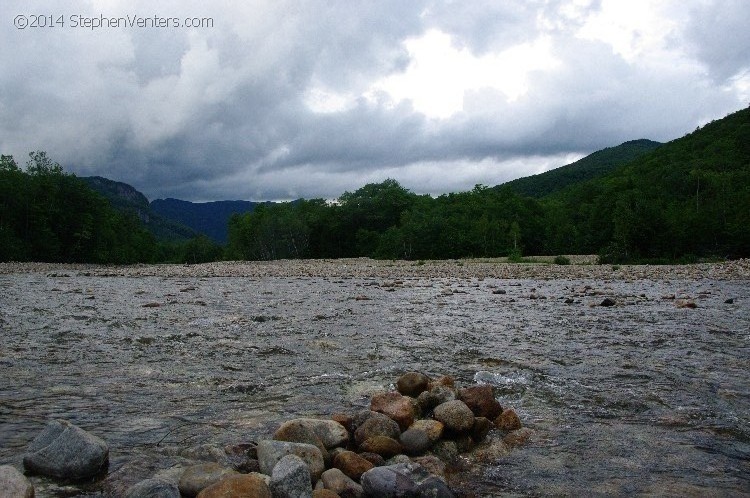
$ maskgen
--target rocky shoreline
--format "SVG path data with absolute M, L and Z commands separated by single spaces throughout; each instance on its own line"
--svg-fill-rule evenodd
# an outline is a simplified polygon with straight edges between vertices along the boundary
M 232 261 L 191 265 L 171 264 L 113 266 L 41 263 L 0 263 L 0 275 L 31 273 L 42 273 L 58 276 L 144 277 L 148 276 L 193 278 L 230 277 L 263 278 L 270 277 L 391 278 L 489 278 L 512 279 L 587 279 L 628 281 L 641 279 L 680 280 L 694 280 L 708 278 L 719 280 L 750 280 L 750 258 L 723 262 L 680 265 L 595 265 L 596 258 L 592 256 L 570 256 L 571 265 L 552 264 L 553 257 L 532 258 L 532 263 L 510 263 L 503 259 L 474 259 L 423 261 L 377 260 L 366 258 L 327 260 L 285 260 L 246 262 Z
M 24 470 L 28 473 L 68 483 L 88 481 L 88 486 L 107 496 L 124 496 L 128 498 L 215 498 L 232 496 L 280 498 L 391 497 L 453 497 L 458 495 L 450 486 L 447 476 L 461 465 L 481 464 L 509 453 L 513 447 L 525 443 L 533 434 L 532 429 L 524 428 L 514 410 L 500 405 L 493 387 L 483 383 L 460 388 L 451 376 L 429 377 L 421 372 L 406 372 L 395 382 L 395 389 L 378 392 L 371 397 L 369 408 L 352 413 L 335 413 L 328 419 L 298 418 L 282 422 L 271 436 L 256 442 L 241 443 L 224 448 L 204 446 L 177 465 L 165 460 L 154 475 L 143 478 L 119 470 L 108 475 L 109 447 L 105 441 L 66 421 L 51 420 L 40 434 L 29 444 L 23 457 Z M 14 496 L 33 497 L 36 492 L 29 480 L 13 466 L 0 466 L 0 485 Z

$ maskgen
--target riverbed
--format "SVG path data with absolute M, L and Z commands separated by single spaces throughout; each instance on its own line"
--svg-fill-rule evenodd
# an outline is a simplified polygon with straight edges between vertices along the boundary
M 0 462 L 21 466 L 22 451 L 50 418 L 64 418 L 107 440 L 112 452 L 110 473 L 137 459 L 157 462 L 167 448 L 236 443 L 265 438 L 281 421 L 298 416 L 322 416 L 362 409 L 373 392 L 385 389 L 405 370 L 452 375 L 462 384 L 491 383 L 502 405 L 513 407 L 534 434 L 528 443 L 493 461 L 450 477 L 454 489 L 467 496 L 585 496 L 642 495 L 681 496 L 750 496 L 750 265 L 747 261 L 676 267 L 616 267 L 600 265 L 499 264 L 490 261 L 386 262 L 347 260 L 320 262 L 234 263 L 117 267 L 0 264 Z M 72 496 L 97 493 L 96 484 L 81 489 L 34 478 L 38 496 Z M 607 297 L 614 305 L 600 306 Z

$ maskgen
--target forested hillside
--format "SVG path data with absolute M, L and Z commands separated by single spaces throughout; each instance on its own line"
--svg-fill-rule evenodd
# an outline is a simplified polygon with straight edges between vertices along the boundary
M 270 206 L 230 219 L 228 257 L 250 259 L 362 256 L 416 259 L 545 254 L 599 253 L 604 261 L 690 261 L 703 257 L 750 256 L 750 109 L 745 109 L 658 148 L 654 142 L 632 142 L 626 153 L 637 157 L 603 175 L 557 190 L 548 186 L 548 176 L 538 185 L 526 184 L 529 192 L 554 191 L 539 199 L 520 195 L 511 185 L 489 188 L 479 185 L 469 192 L 445 194 L 435 198 L 413 194 L 393 180 L 367 185 L 352 193 L 345 193 L 331 206 L 320 199 Z M 619 161 L 618 151 L 609 150 L 593 158 L 606 168 L 607 161 Z
M 12 156 L 3 155 L 0 159 L 0 261 L 94 262 L 101 263 L 127 263 L 152 261 L 156 256 L 155 241 L 135 216 L 125 216 L 113 209 L 107 200 L 90 189 L 86 183 L 72 175 L 64 173 L 60 165 L 53 161 L 43 152 L 33 152 L 23 171 Z
M 510 181 L 496 188 L 509 187 L 519 194 L 536 198 L 544 197 L 562 190 L 573 184 L 580 183 L 603 176 L 617 168 L 659 147 L 662 143 L 641 139 L 626 142 L 616 147 L 610 147 L 593 153 L 573 163 L 539 174 Z
M 480 185 L 467 192 L 445 194 L 435 198 L 412 193 L 391 179 L 342 194 L 335 203 L 317 199 L 258 204 L 253 211 L 232 215 L 228 223 L 228 243 L 222 248 L 204 235 L 177 244 L 161 242 L 144 228 L 148 202 L 131 187 L 104 179 L 92 181 L 101 189 L 115 189 L 124 200 L 109 195 L 114 203 L 124 202 L 130 206 L 117 212 L 108 201 L 75 176 L 66 173 L 43 152 L 32 153 L 24 171 L 10 155 L 0 160 L 0 260 L 122 263 L 164 261 L 201 262 L 222 259 L 330 258 L 368 256 L 378 258 L 429 259 L 587 253 L 598 253 L 602 262 L 663 262 L 750 256 L 750 107 L 709 124 L 681 138 L 663 145 L 641 140 L 606 149 L 556 171 L 493 188 Z

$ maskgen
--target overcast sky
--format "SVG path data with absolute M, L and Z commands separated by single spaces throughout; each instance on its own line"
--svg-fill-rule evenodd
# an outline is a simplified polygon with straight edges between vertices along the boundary
M 630 0 L 280 1 L 5 1 L 0 6 L 0 151 L 25 164 L 29 151 L 42 150 L 78 176 L 99 175 L 129 183 L 152 199 L 170 197 L 196 201 L 231 199 L 264 200 L 330 197 L 391 177 L 416 193 L 437 193 L 468 190 L 478 183 L 493 185 L 567 164 L 589 153 L 633 139 L 671 140 L 750 104 L 750 3 L 746 0 Z M 205 27 L 183 27 L 186 18 L 205 18 Z

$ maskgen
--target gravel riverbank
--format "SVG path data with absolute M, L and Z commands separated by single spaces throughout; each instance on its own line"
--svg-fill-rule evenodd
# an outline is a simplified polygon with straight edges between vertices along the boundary
M 253 278 L 276 277 L 397 278 L 441 278 L 558 279 L 636 280 L 643 279 L 667 280 L 676 279 L 692 279 L 741 280 L 750 279 L 750 259 L 745 259 L 715 263 L 680 265 L 597 265 L 593 256 L 571 256 L 571 265 L 557 265 L 547 262 L 553 258 L 536 258 L 535 262 L 515 264 L 506 262 L 502 259 L 473 259 L 426 261 L 395 261 L 364 258 L 329 260 L 288 260 L 245 262 L 231 261 L 192 265 L 170 264 L 114 266 L 38 263 L 0 263 L 0 274 L 35 273 L 61 273 L 70 272 L 84 276 L 129 277 L 246 277 Z

